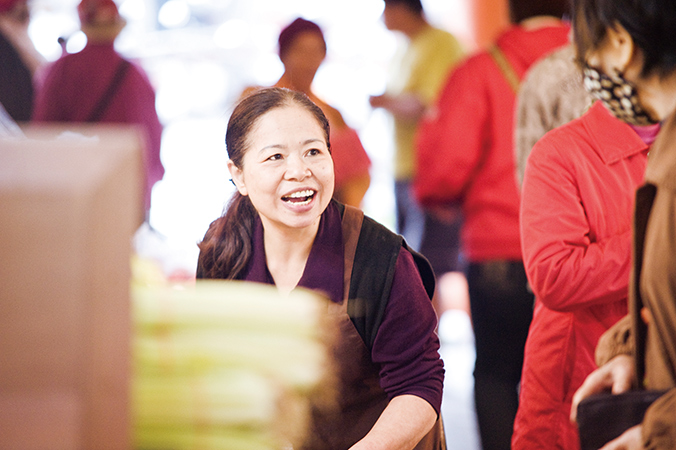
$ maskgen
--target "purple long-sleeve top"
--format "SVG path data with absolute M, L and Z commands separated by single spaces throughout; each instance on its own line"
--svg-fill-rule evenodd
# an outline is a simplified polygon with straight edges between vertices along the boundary
M 380 385 L 390 398 L 406 394 L 415 395 L 427 401 L 439 414 L 443 391 L 444 369 L 439 353 L 439 340 L 435 330 L 437 319 L 430 300 L 425 290 L 412 255 L 402 247 L 397 259 L 392 288 L 383 319 L 371 350 L 372 361 L 380 367 Z M 344 263 L 340 212 L 335 204 L 331 203 L 321 218 L 319 229 L 298 286 L 323 292 L 335 303 L 343 302 L 343 281 Z M 267 268 L 265 255 L 262 223 L 258 219 L 254 235 L 253 255 L 244 280 L 275 284 Z

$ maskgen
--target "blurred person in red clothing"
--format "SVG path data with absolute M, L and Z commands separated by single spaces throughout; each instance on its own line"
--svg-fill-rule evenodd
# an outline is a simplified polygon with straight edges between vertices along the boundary
M 565 0 L 536 1 L 532 0 L 510 0 L 509 5 L 512 25 L 500 35 L 494 45 L 462 62 L 448 78 L 437 103 L 421 122 L 416 139 L 417 169 L 414 182 L 415 195 L 424 206 L 442 213 L 446 206 L 458 201 L 462 204 L 464 223 L 461 233 L 462 251 L 468 263 L 467 272 L 471 315 L 475 333 L 476 359 L 474 372 L 476 409 L 482 444 L 485 450 L 509 449 L 518 402 L 524 347 L 533 312 L 533 295 L 529 288 L 522 260 L 519 227 L 519 192 L 515 175 L 514 138 L 514 111 L 518 87 L 528 68 L 541 57 L 568 43 L 569 25 L 561 20 L 569 7 Z
M 546 449 L 577 450 L 580 446 L 577 429 L 569 420 L 573 395 L 585 378 L 595 369 L 594 350 L 601 335 L 627 314 L 629 277 L 631 264 L 631 223 L 635 192 L 642 182 L 647 162 L 647 153 L 659 130 L 659 124 L 642 126 L 625 124 L 611 115 L 600 101 L 581 117 L 548 133 L 536 143 L 526 165 L 521 204 L 521 234 L 525 268 L 536 298 L 535 310 L 526 345 L 519 408 L 516 418 L 512 448 L 516 450 Z
M 676 446 L 676 230 L 676 44 L 672 36 L 676 19 L 676 4 L 671 0 L 616 0 L 610 1 L 578 0 L 573 2 L 573 16 L 576 59 L 585 72 L 585 84 L 618 120 L 631 124 L 659 124 L 659 134 L 651 146 L 644 178 L 634 197 L 631 269 L 629 279 L 629 315 L 619 321 L 599 339 L 594 356 L 599 368 L 590 374 L 573 397 L 571 419 L 577 421 L 577 405 L 591 394 L 642 395 L 641 391 L 661 391 L 662 395 L 648 407 L 642 421 L 603 446 L 603 450 L 673 450 Z M 628 408 L 617 407 L 612 413 Z
M 356 131 L 348 125 L 339 111 L 319 98 L 311 89 L 317 71 L 326 57 L 327 48 L 322 29 L 315 23 L 302 18 L 297 18 L 285 27 L 279 35 L 278 44 L 279 57 L 284 66 L 284 73 L 274 86 L 290 89 L 304 93 L 316 104 L 320 107 L 329 120 L 331 137 L 331 151 L 335 169 L 335 187 L 334 196 L 339 202 L 360 208 L 363 199 L 370 185 L 370 159 Z M 252 87 L 245 90 L 245 95 L 258 88 Z
M 145 72 L 139 65 L 132 63 L 117 53 L 114 47 L 114 41 L 127 23 L 120 15 L 117 6 L 112 0 L 82 0 L 77 9 L 83 31 L 87 37 L 87 44 L 82 51 L 72 54 L 66 54 L 46 68 L 44 75 L 39 80 L 33 120 L 37 122 L 90 122 L 138 124 L 145 133 L 145 150 L 144 154 L 145 180 L 144 200 L 146 219 L 150 208 L 152 186 L 164 176 L 164 168 L 160 158 L 162 127 L 155 108 L 155 92 Z

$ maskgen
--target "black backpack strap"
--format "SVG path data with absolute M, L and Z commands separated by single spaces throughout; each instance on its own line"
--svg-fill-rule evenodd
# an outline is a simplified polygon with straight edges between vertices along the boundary
M 116 70 L 108 87 L 88 117 L 86 122 L 98 122 L 108 107 L 111 100 L 121 84 L 131 63 L 126 60 L 122 59 Z
M 425 257 L 410 249 L 403 238 L 372 219 L 363 215 L 361 211 L 350 206 L 340 207 L 343 217 L 343 243 L 346 261 L 345 268 L 346 293 L 348 301 L 346 311 L 369 350 L 372 348 L 377 332 L 382 322 L 390 295 L 398 256 L 402 246 L 411 253 L 417 266 L 427 293 L 431 300 L 435 286 L 435 279 L 431 266 Z M 355 240 L 355 230 L 360 230 Z M 356 225 L 360 219 L 361 226 Z
M 411 253 L 420 275 L 426 292 L 431 301 L 435 292 L 436 282 L 436 276 L 431 265 L 431 264 L 425 256 L 409 247 L 405 240 L 403 240 L 403 247 Z

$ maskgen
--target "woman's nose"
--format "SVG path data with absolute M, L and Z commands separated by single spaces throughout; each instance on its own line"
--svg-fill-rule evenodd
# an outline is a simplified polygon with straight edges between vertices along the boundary
M 307 164 L 301 157 L 297 156 L 292 156 L 287 159 L 287 163 L 286 178 L 291 179 L 301 180 L 311 175 L 311 171 Z

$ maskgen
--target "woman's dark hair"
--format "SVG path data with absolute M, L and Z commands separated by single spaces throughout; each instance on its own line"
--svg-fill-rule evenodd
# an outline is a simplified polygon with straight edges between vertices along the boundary
M 509 0 L 509 7 L 510 19 L 512 23 L 518 23 L 526 19 L 537 16 L 551 16 L 559 18 L 563 18 L 570 15 L 570 0 Z
M 630 34 L 635 44 L 642 52 L 644 57 L 643 76 L 656 72 L 661 76 L 669 74 L 676 69 L 676 41 L 673 34 L 676 29 L 676 3 L 672 0 L 573 0 L 573 29 L 578 61 L 582 62 L 588 52 L 599 47 L 605 38 L 608 29 L 619 24 Z
M 413 12 L 419 15 L 423 15 L 423 8 L 421 0 L 384 0 L 385 4 L 398 4 L 403 5 Z
M 236 192 L 230 200 L 223 216 L 212 223 L 199 246 L 200 250 L 197 271 L 197 278 L 212 278 L 239 279 L 247 268 L 252 252 L 252 238 L 257 212 L 248 197 Z M 249 136 L 260 118 L 273 109 L 296 105 L 303 107 L 314 116 L 323 131 L 330 152 L 329 136 L 330 132 L 328 120 L 320 108 L 313 103 L 305 94 L 287 89 L 274 87 L 256 90 L 238 103 L 229 119 L 225 141 L 229 158 L 239 169 L 243 169 L 243 160 L 249 146 Z
M 281 31 L 278 40 L 278 52 L 280 59 L 284 58 L 293 43 L 300 34 L 307 32 L 315 33 L 320 37 L 323 43 L 324 51 L 325 53 L 327 48 L 324 36 L 321 28 L 315 23 L 298 17 Z

